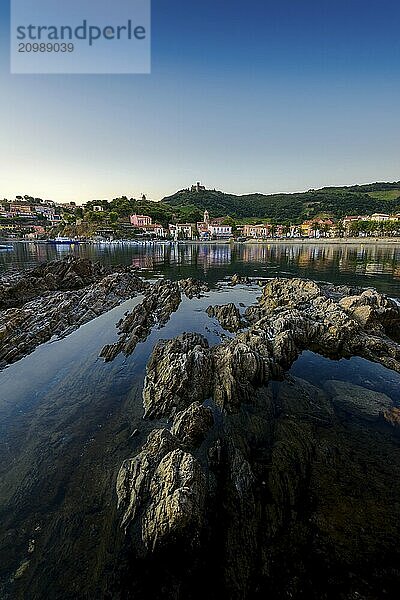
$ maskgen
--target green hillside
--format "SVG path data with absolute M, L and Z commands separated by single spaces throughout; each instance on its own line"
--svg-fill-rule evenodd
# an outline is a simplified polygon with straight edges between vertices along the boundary
M 332 187 L 300 193 L 267 195 L 261 194 L 252 194 L 239 196 L 218 191 L 207 190 L 198 192 L 182 190 L 173 195 L 163 199 L 161 203 L 178 211 L 185 209 L 189 212 L 195 210 L 203 211 L 207 209 L 213 217 L 229 215 L 237 219 L 243 219 L 254 217 L 279 221 L 297 221 L 318 216 L 327 216 L 338 218 L 352 214 L 370 214 L 376 212 L 400 212 L 400 182 L 393 183 L 377 183 L 365 185 L 346 187 Z

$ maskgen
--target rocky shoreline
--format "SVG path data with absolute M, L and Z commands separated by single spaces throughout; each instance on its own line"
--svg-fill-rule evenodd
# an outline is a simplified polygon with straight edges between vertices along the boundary
M 213 348 L 200 334 L 184 333 L 172 340 L 158 342 L 150 359 L 143 390 L 144 419 L 165 421 L 151 432 L 137 455 L 123 463 L 117 479 L 118 509 L 133 563 L 144 560 L 157 566 L 159 588 L 147 587 L 158 598 L 195 598 L 199 597 L 246 598 L 270 597 L 293 598 L 389 598 L 399 575 L 392 557 L 385 565 L 376 553 L 399 553 L 391 536 L 400 531 L 397 519 L 393 523 L 394 499 L 392 485 L 400 466 L 398 410 L 387 396 L 333 380 L 323 392 L 302 380 L 284 375 L 302 351 L 308 349 L 336 358 L 358 355 L 400 372 L 400 308 L 396 302 L 374 291 L 319 285 L 311 281 L 275 279 L 266 284 L 257 305 L 246 309 L 247 330 Z M 238 331 L 244 324 L 234 304 L 210 308 L 208 314 L 218 317 L 225 328 Z M 380 494 L 377 505 L 373 492 L 379 485 Z M 379 460 L 387 460 L 384 472 L 379 468 Z M 277 389 L 270 380 L 283 380 Z M 381 521 L 392 510 L 390 522 Z M 344 414 L 354 422 L 346 426 Z M 372 445 L 378 434 L 380 447 Z M 358 511 L 352 502 L 360 502 Z
M 129 268 L 108 268 L 85 259 L 69 257 L 64 259 L 43 264 L 36 268 L 18 275 L 0 279 L 0 368 L 12 363 L 33 351 L 39 345 L 53 338 L 67 335 L 76 329 L 126 300 L 144 292 L 150 285 L 137 276 L 134 270 Z
M 116 324 L 118 341 L 98 349 L 101 372 L 120 374 L 109 370 L 118 354 L 124 355 L 129 377 L 133 363 L 129 359 L 154 330 L 161 330 L 136 393 L 120 400 L 111 435 L 103 435 L 97 474 L 88 461 L 79 473 L 80 457 L 71 468 L 72 478 L 78 469 L 77 487 L 63 516 L 57 514 L 45 537 L 48 543 L 42 556 L 37 552 L 20 561 L 3 589 L 15 584 L 16 598 L 42 598 L 50 579 L 54 597 L 176 600 L 277 598 L 303 600 L 379 600 L 397 598 L 400 577 L 398 540 L 400 533 L 400 388 L 398 400 L 348 381 L 331 378 L 317 386 L 289 371 L 305 350 L 335 361 L 357 356 L 400 374 L 400 303 L 374 290 L 328 285 L 300 278 L 259 280 L 234 276 L 224 288 L 230 299 L 225 303 L 213 303 L 207 285 L 193 279 L 161 280 L 149 285 L 128 268 L 109 269 L 78 259 L 59 260 L 1 284 L 2 364 L 17 360 L 54 335 L 63 336 L 125 300 L 140 295 L 139 303 Z M 211 325 L 220 324 L 217 344 L 195 329 L 161 337 L 172 316 L 192 301 Z M 234 300 L 235 287 L 259 289 L 258 302 L 247 307 Z M 95 492 L 106 499 L 103 506 L 97 496 L 82 514 L 76 501 L 83 489 L 85 499 Z M 83 539 L 59 539 L 64 526 L 72 527 Z M 90 559 L 85 557 L 86 537 L 90 537 Z M 58 552 L 53 560 L 52 542 Z M 88 404 L 97 397 L 95 388 Z

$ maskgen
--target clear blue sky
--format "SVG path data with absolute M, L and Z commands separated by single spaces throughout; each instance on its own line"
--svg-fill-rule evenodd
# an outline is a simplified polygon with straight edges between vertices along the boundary
M 230 0 L 153 0 L 152 75 L 112 76 L 26 76 L 9 74 L 9 8 L 1 2 L 0 19 L 0 198 L 26 193 L 62 201 L 137 195 L 143 192 L 155 200 L 200 179 L 205 185 L 235 193 L 291 191 L 326 185 L 400 179 L 400 3 L 396 0 Z

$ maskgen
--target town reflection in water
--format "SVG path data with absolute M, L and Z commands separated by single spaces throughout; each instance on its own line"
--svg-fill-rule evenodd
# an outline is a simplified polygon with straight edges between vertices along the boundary
M 136 266 L 146 275 L 166 276 L 174 279 L 189 276 L 207 279 L 212 283 L 236 272 L 240 274 L 254 277 L 299 276 L 340 283 L 356 284 L 362 286 L 373 286 L 382 291 L 400 296 L 400 246 L 393 244 L 290 243 L 236 244 L 207 243 L 201 244 L 182 243 L 142 245 L 95 245 L 57 246 L 45 244 L 14 244 L 14 250 L 0 253 L 0 273 L 4 271 L 32 267 L 39 263 L 61 257 L 71 253 L 107 264 L 120 264 Z

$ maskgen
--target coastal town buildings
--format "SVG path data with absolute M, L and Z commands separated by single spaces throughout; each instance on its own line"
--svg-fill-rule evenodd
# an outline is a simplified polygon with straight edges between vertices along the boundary
M 142 215 L 134 214 L 129 217 L 130 226 L 140 231 L 141 235 L 148 235 L 163 238 L 167 237 L 169 232 L 161 224 L 157 223 L 153 223 L 151 217 L 147 215 Z
M 151 216 L 134 214 L 130 216 L 130 222 L 134 227 L 138 227 L 139 228 L 147 226 L 152 225 L 152 220 Z
M 28 216 L 33 218 L 36 216 L 35 213 L 35 207 L 28 203 L 16 202 L 12 202 L 10 205 L 10 211 L 11 215 L 16 216 Z
M 175 225 L 169 226 L 169 230 L 172 236 L 176 239 L 184 239 L 191 240 L 195 239 L 196 235 L 196 227 L 194 223 L 178 223 Z
M 0 204 L 1 231 L 3 236 L 32 239 L 43 237 L 55 227 L 61 224 L 63 220 L 62 214 L 62 210 L 57 208 L 53 201 L 25 196 L 17 196 L 15 200 L 9 201 L 5 199 Z
M 59 204 L 52 201 L 28 196 L 17 196 L 12 201 L 4 198 L 0 202 L 0 222 L 1 236 L 20 237 L 37 239 L 62 235 L 85 239 L 97 238 L 116 239 L 131 239 L 137 237 L 179 240 L 195 240 L 206 241 L 231 239 L 233 235 L 240 241 L 297 238 L 313 239 L 343 237 L 391 237 L 400 235 L 400 213 L 393 214 L 378 212 L 367 215 L 348 215 L 334 219 L 323 213 L 319 216 L 296 222 L 287 221 L 283 224 L 270 223 L 248 218 L 253 223 L 235 222 L 237 215 L 211 216 L 208 210 L 204 210 L 203 219 L 195 223 L 191 222 L 192 216 L 180 217 L 184 222 L 179 222 L 179 215 L 199 214 L 195 207 L 185 205 L 169 211 L 161 205 L 152 211 L 152 203 L 144 204 L 141 210 L 151 214 L 138 214 L 138 201 L 124 197 L 112 200 L 93 200 L 82 206 L 77 206 L 75 202 Z M 203 191 L 204 187 L 199 182 L 191 188 L 195 193 Z M 167 226 L 167 219 L 171 219 L 171 223 Z M 163 219 L 161 224 L 157 219 Z
M 243 230 L 243 234 L 245 237 L 249 237 L 257 239 L 258 238 L 263 238 L 270 237 L 271 233 L 271 224 L 259 224 L 257 225 L 244 225 Z
M 197 231 L 200 239 L 211 239 L 215 238 L 218 239 L 225 238 L 229 239 L 232 235 L 232 226 L 225 224 L 225 217 L 215 218 L 211 220 L 210 218 L 209 211 L 205 210 L 202 222 L 198 222 L 196 225 Z
M 308 237 L 329 237 L 335 227 L 335 223 L 330 219 L 315 218 L 317 219 L 305 220 L 300 226 L 301 235 Z
M 371 216 L 370 220 L 376 222 L 385 222 L 391 220 L 391 216 L 388 214 L 380 213 L 376 213 L 372 215 Z
M 144 234 L 148 235 L 152 235 L 159 238 L 163 238 L 168 236 L 168 230 L 164 228 L 161 224 L 155 223 L 156 224 L 152 224 L 146 225 L 140 228 Z
M 209 232 L 211 237 L 214 238 L 230 238 L 232 235 L 232 227 L 227 225 L 223 225 L 216 223 L 211 223 L 209 226 Z

